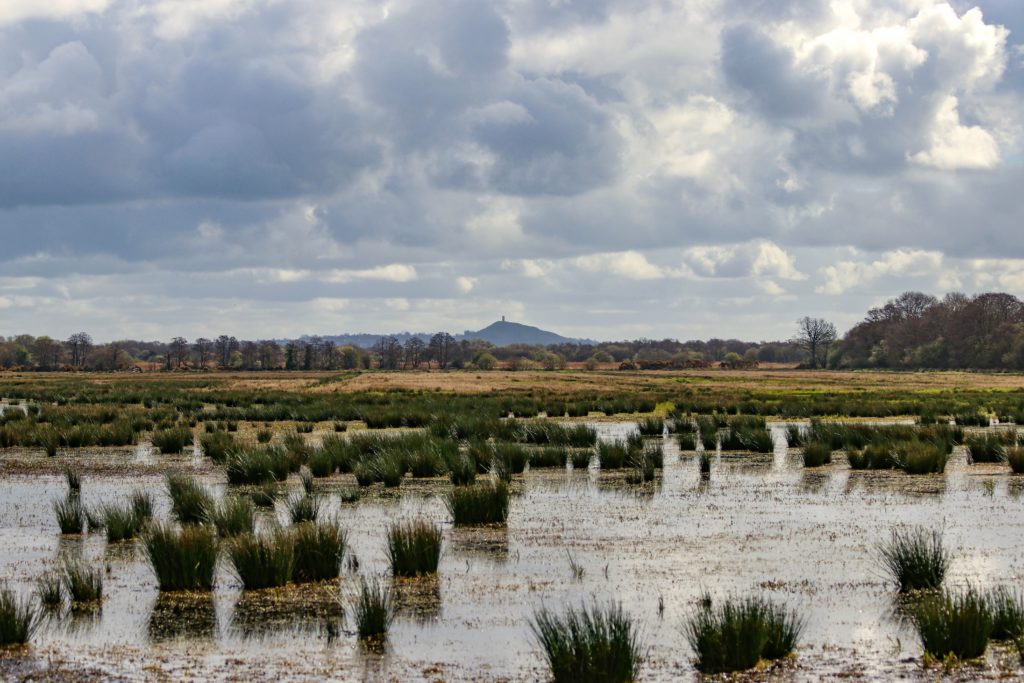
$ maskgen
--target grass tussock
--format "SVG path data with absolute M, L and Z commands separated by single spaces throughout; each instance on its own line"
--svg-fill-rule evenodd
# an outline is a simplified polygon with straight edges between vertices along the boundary
M 510 498 L 508 485 L 501 480 L 494 484 L 484 484 L 469 486 L 457 486 L 448 492 L 445 501 L 455 525 L 492 524 L 504 524 L 507 518 Z
M 165 429 L 157 429 L 152 436 L 152 443 L 154 447 L 159 448 L 161 454 L 181 454 L 186 446 L 193 444 L 193 434 L 190 428 L 184 427 L 174 427 Z
M 195 590 L 208 591 L 212 589 L 217 558 L 217 539 L 212 529 L 200 526 L 188 526 L 179 531 L 167 524 L 153 524 L 142 538 L 144 552 L 157 578 L 160 591 L 176 591 Z
M 294 542 L 291 534 L 281 529 L 276 529 L 269 533 L 263 534 L 245 534 L 235 538 L 228 544 L 227 552 L 236 575 L 246 589 L 255 590 L 283 586 L 291 580 L 294 564 Z
M 282 481 L 286 479 L 292 466 L 284 447 L 266 446 L 253 448 L 237 448 L 227 454 L 225 461 L 228 482 L 232 484 L 261 484 L 272 481 Z
M 1007 462 L 1010 467 L 1012 472 L 1016 474 L 1024 474 L 1024 446 L 1014 446 L 1006 449 L 1005 453 Z
M 943 536 L 941 531 L 916 527 L 908 530 L 894 530 L 889 541 L 880 545 L 878 551 L 882 567 L 899 588 L 900 592 L 937 589 L 941 586 L 950 563 L 950 556 L 943 544 Z
M 683 627 L 684 634 L 696 656 L 695 666 L 701 673 L 712 674 L 742 671 L 755 667 L 762 659 L 773 660 L 788 656 L 795 650 L 805 626 L 805 620 L 794 610 L 789 610 L 757 596 L 744 599 L 728 599 L 716 606 L 707 599 L 687 621 Z
M 299 524 L 305 522 L 313 522 L 317 520 L 320 514 L 322 507 L 322 500 L 319 496 L 313 495 L 304 492 L 289 497 L 286 501 L 286 506 L 290 519 L 293 524 Z
M 555 683 L 586 681 L 594 683 L 625 683 L 635 680 L 642 662 L 642 649 L 637 624 L 617 603 L 606 606 L 594 605 L 568 609 L 559 615 L 544 607 L 536 611 L 530 625 L 534 638 L 543 651 L 552 679 Z
M 216 503 L 208 512 L 207 518 L 209 523 L 213 525 L 218 535 L 222 538 L 231 538 L 254 532 L 256 506 L 251 498 L 242 496 L 227 496 Z
M 900 443 L 896 448 L 896 459 L 902 469 L 909 474 L 928 474 L 944 472 L 948 459 L 948 454 L 943 446 L 927 442 L 913 441 Z
M 64 594 L 64 584 L 62 574 L 57 571 L 49 571 L 36 578 L 36 588 L 35 592 L 40 604 L 46 609 L 50 610 L 58 608 L 63 604 Z
M 59 528 L 62 534 L 68 535 L 81 534 L 85 526 L 85 511 L 78 495 L 69 495 L 64 498 L 54 501 L 53 506 Z
M 172 473 L 165 476 L 166 487 L 171 500 L 171 507 L 172 513 L 179 522 L 184 525 L 203 524 L 206 520 L 207 512 L 214 507 L 213 498 L 209 492 L 195 477 L 180 473 Z
M 20 598 L 8 586 L 0 586 L 0 647 L 26 644 L 31 638 L 40 623 L 40 612 L 30 599 Z
M 971 587 L 961 593 L 943 592 L 924 596 L 910 607 L 910 612 L 912 620 L 927 656 L 940 661 L 951 655 L 960 660 L 972 659 L 983 655 L 987 648 L 993 625 L 993 618 L 987 598 Z
M 803 461 L 805 467 L 819 467 L 831 463 L 832 459 L 832 446 L 828 443 L 820 441 L 808 441 L 803 448 Z
M 103 590 L 103 574 L 100 569 L 78 561 L 68 561 L 62 566 L 61 573 L 64 588 L 71 599 L 72 603 L 94 603 L 102 600 Z
M 314 582 L 337 578 L 340 574 L 341 564 L 347 545 L 347 535 L 337 522 L 322 522 L 306 522 L 296 525 L 291 532 L 294 554 L 293 580 L 297 583 Z
M 99 515 L 102 526 L 105 530 L 108 542 L 116 542 L 133 539 L 139 535 L 152 516 L 152 501 L 146 494 L 138 493 L 130 500 L 124 503 L 108 503 L 101 508 Z
M 392 524 L 388 529 L 387 552 L 392 574 L 396 576 L 416 576 L 436 573 L 441 554 L 443 537 L 441 528 L 423 520 L 416 520 L 408 522 Z
M 999 587 L 988 592 L 986 598 L 992 619 L 991 639 L 996 640 L 1015 640 L 1024 636 L 1024 601 L 1021 594 L 1003 587 Z
M 366 639 L 383 638 L 387 633 L 394 618 L 395 612 L 395 606 L 391 591 L 389 587 L 376 579 L 369 581 L 362 577 L 359 590 L 352 601 L 352 611 L 359 638 Z

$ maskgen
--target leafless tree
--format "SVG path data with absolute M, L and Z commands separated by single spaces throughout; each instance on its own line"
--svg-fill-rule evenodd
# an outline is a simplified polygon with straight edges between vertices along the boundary
M 835 325 L 823 319 L 806 316 L 797 321 L 798 328 L 796 337 L 792 340 L 808 352 L 811 368 L 818 368 L 819 354 L 823 367 L 827 358 L 828 347 L 836 340 L 837 335 Z

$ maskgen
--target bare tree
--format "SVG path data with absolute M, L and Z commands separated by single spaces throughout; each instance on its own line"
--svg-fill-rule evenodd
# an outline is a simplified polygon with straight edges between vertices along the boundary
M 422 339 L 416 336 L 412 336 L 406 343 L 405 348 L 405 366 L 414 369 L 418 368 L 423 359 L 423 353 L 426 346 Z
M 444 369 L 447 367 L 451 359 L 451 354 L 452 348 L 455 343 L 455 339 L 448 332 L 440 332 L 432 336 L 429 342 L 429 347 L 435 360 L 437 361 L 439 368 Z
M 813 369 L 818 367 L 819 351 L 823 367 L 827 358 L 828 347 L 836 340 L 837 335 L 835 325 L 823 319 L 806 316 L 797 321 L 798 328 L 796 336 L 792 341 L 807 351 L 810 359 L 810 365 Z
M 210 339 L 200 337 L 195 340 L 193 347 L 198 363 L 200 370 L 205 369 L 208 360 L 210 360 L 213 343 Z
M 223 369 L 228 368 L 231 364 L 233 354 L 239 350 L 239 342 L 235 337 L 226 335 L 220 335 L 215 342 L 215 346 L 218 366 Z
M 67 340 L 66 345 L 71 355 L 70 362 L 73 367 L 80 367 L 84 365 L 87 355 L 93 344 L 93 341 L 90 335 L 84 332 L 80 332 L 72 335 Z
M 168 358 L 173 361 L 174 367 L 181 368 L 184 364 L 188 351 L 188 343 L 186 339 L 182 337 L 175 337 L 171 340 Z

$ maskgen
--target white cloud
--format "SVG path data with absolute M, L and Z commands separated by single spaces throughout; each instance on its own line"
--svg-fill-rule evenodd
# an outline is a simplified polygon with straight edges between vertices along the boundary
M 479 278 L 463 276 L 456 277 L 456 285 L 459 291 L 464 294 L 468 294 L 475 288 Z
M 910 157 L 914 162 L 944 170 L 969 169 L 985 169 L 994 167 L 999 161 L 1000 153 L 996 142 L 990 133 L 980 126 L 965 126 L 961 124 L 957 108 L 958 102 L 956 97 L 950 96 L 942 104 L 929 134 L 930 148 L 915 154 Z
M 113 0 L 3 0 L 0 4 L 0 24 L 17 22 L 29 19 L 60 19 L 71 18 L 92 13 L 100 13 L 104 11 L 112 4 Z
M 643 254 L 635 251 L 625 251 L 627 252 L 592 254 L 575 258 L 574 264 L 580 269 L 591 272 L 601 272 L 628 279 L 639 280 L 646 280 L 664 278 L 666 274 L 664 269 L 649 262 Z
M 874 280 L 884 276 L 910 277 L 924 275 L 938 275 L 943 265 L 944 256 L 938 252 L 918 250 L 895 250 L 883 254 L 875 260 L 846 260 L 824 267 L 820 271 L 826 281 L 815 289 L 818 293 L 833 295 L 840 295 L 853 288 L 867 284 Z
M 348 283 L 358 280 L 377 280 L 401 283 L 409 282 L 417 279 L 418 275 L 416 268 L 406 264 L 389 264 L 368 269 L 358 270 L 347 270 L 333 269 L 322 277 L 323 281 L 338 284 Z

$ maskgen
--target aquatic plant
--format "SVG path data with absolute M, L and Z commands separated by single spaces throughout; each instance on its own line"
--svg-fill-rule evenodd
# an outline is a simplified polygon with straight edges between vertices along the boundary
M 152 524 L 142 539 L 143 548 L 157 579 L 160 591 L 212 590 L 217 559 L 217 539 L 212 529 L 200 526 L 187 526 L 179 531 L 169 524 Z
M 172 514 L 184 525 L 205 523 L 208 510 L 213 508 L 214 502 L 210 493 L 195 477 L 182 473 L 170 473 L 165 476 L 165 484 L 170 497 Z
M 509 508 L 509 488 L 505 482 L 499 481 L 494 484 L 481 484 L 470 486 L 456 486 L 446 495 L 445 502 L 455 525 L 490 524 L 501 524 L 506 521 Z
M 950 562 L 949 553 L 944 549 L 942 531 L 915 527 L 907 530 L 893 530 L 890 541 L 877 547 L 882 567 L 899 587 L 900 592 L 935 589 L 941 586 Z
M 830 444 L 822 441 L 807 441 L 803 448 L 803 462 L 805 467 L 817 467 L 822 466 L 831 462 L 832 452 L 832 448 Z
M 76 495 L 70 494 L 63 499 L 54 500 L 53 506 L 59 528 L 62 534 L 69 535 L 78 534 L 82 533 L 85 523 L 85 513 L 80 498 Z
M 948 460 L 948 453 L 944 447 L 930 443 L 915 441 L 905 441 L 896 446 L 896 459 L 902 469 L 909 474 L 919 474 L 940 473 L 944 471 Z
M 392 573 L 396 576 L 413 576 L 436 573 L 441 553 L 443 536 L 441 528 L 424 520 L 415 520 L 409 522 L 392 524 L 388 529 L 387 544 L 387 553 Z
M 203 435 L 200 440 L 200 444 L 203 454 L 211 459 L 214 463 L 223 463 L 235 446 L 235 441 L 232 435 L 226 432 L 220 431 Z
M 1020 446 L 1014 446 L 1006 449 L 1005 453 L 1007 462 L 1010 467 L 1012 472 L 1016 474 L 1024 474 L 1024 447 Z
M 66 561 L 61 568 L 62 582 L 73 603 L 88 603 L 101 601 L 103 592 L 103 575 L 100 569 L 78 561 Z
M 239 447 L 227 454 L 225 461 L 228 482 L 232 484 L 261 484 L 271 481 L 282 481 L 286 479 L 289 473 L 291 464 L 283 448 L 266 446 L 257 448 Z
M 253 532 L 255 523 L 255 505 L 251 497 L 237 496 L 227 496 L 218 501 L 212 508 L 207 511 L 207 521 L 214 526 L 218 535 L 222 538 L 229 538 Z
M 639 433 L 643 436 L 662 436 L 665 430 L 665 422 L 664 418 L 651 416 L 643 418 L 639 421 L 637 426 Z
M 183 427 L 175 427 L 164 429 L 157 429 L 152 436 L 152 442 L 153 446 L 160 449 L 161 454 L 177 454 L 182 452 L 185 446 L 193 444 L 193 434 L 190 428 Z
M 994 640 L 1011 640 L 1024 636 L 1024 602 L 1020 593 L 1012 591 L 1004 587 L 1000 587 L 990 590 L 985 597 L 993 620 L 990 638 Z
M 294 564 L 294 544 L 292 535 L 282 529 L 275 529 L 268 533 L 260 534 L 247 533 L 234 538 L 227 544 L 227 553 L 236 575 L 246 589 L 255 590 L 286 585 L 291 580 Z
M 394 618 L 395 607 L 390 588 L 377 579 L 371 581 L 361 578 L 360 587 L 352 602 L 352 610 L 359 638 L 364 639 L 379 638 L 385 636 Z
M 597 450 L 598 459 L 601 470 L 621 469 L 625 466 L 629 453 L 629 448 L 627 442 L 617 439 L 612 441 L 603 441 L 598 443 Z
M 985 597 L 969 586 L 966 591 L 957 594 L 949 591 L 924 596 L 910 606 L 910 615 L 926 654 L 940 660 L 952 655 L 961 660 L 979 657 L 984 654 L 992 631 L 993 617 Z
M 805 626 L 805 620 L 794 610 L 786 609 L 760 597 L 750 597 L 743 599 L 728 599 L 717 605 L 710 604 L 710 598 L 696 610 L 683 625 L 684 634 L 696 656 L 695 666 L 701 673 L 712 674 L 742 671 L 753 668 L 762 659 L 772 660 L 786 657 L 795 650 Z
M 304 493 L 291 496 L 286 500 L 286 507 L 292 523 L 297 524 L 309 521 L 316 521 L 321 511 L 322 505 L 322 499 L 318 496 Z
M 642 650 L 637 623 L 616 603 L 605 606 L 597 605 L 569 608 L 559 615 L 544 607 L 536 610 L 530 624 L 532 635 L 543 651 L 552 679 L 557 683 L 587 681 L 593 683 L 625 683 L 635 680 L 642 662 Z
M 295 526 L 291 531 L 294 554 L 293 580 L 297 583 L 319 581 L 336 578 L 339 574 L 342 560 L 347 546 L 347 535 L 337 522 L 304 522 Z
M 40 611 L 29 598 L 19 598 L 8 586 L 4 585 L 0 587 L 0 648 L 12 645 L 24 645 L 29 641 L 40 623 Z

